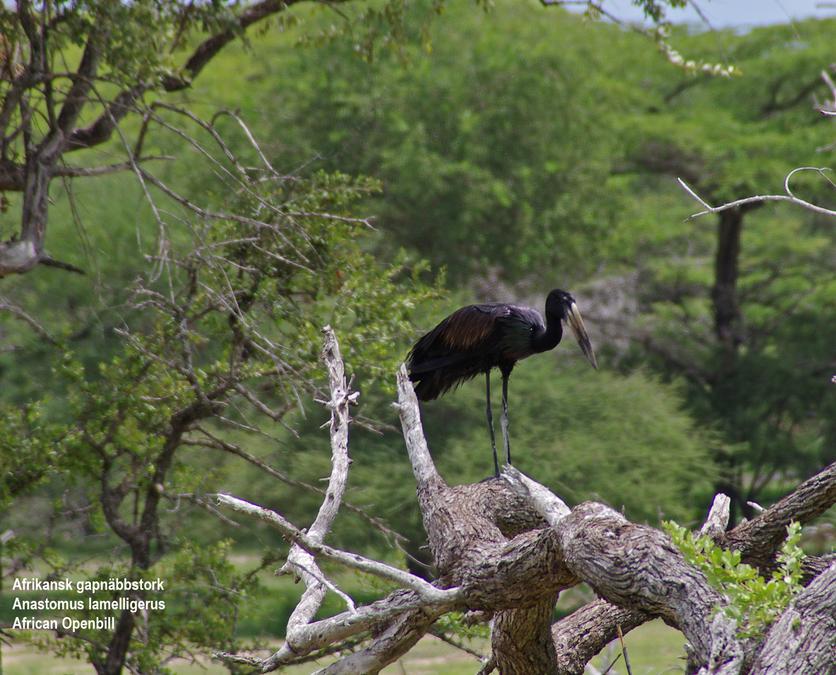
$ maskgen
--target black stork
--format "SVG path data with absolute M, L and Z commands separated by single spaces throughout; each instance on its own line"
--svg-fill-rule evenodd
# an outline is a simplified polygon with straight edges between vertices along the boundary
M 469 305 L 456 310 L 418 340 L 408 355 L 407 366 L 418 399 L 424 401 L 434 400 L 452 388 L 482 373 L 486 379 L 486 414 L 491 440 L 496 476 L 499 470 L 490 397 L 490 371 L 497 366 L 502 374 L 502 427 L 506 460 L 511 465 L 508 414 L 508 379 L 517 361 L 555 348 L 563 337 L 563 320 L 570 326 L 582 351 L 593 367 L 597 369 L 597 362 L 581 316 L 572 294 L 556 288 L 550 292 L 545 303 L 545 323 L 539 312 L 533 309 L 512 304 L 498 303 Z

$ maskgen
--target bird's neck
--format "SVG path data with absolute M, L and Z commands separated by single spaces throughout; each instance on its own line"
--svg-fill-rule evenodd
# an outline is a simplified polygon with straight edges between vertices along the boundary
M 546 329 L 533 337 L 532 342 L 532 346 L 535 352 L 541 352 L 550 350 L 557 346 L 561 339 L 563 333 L 562 322 L 559 317 L 547 315 L 546 322 Z

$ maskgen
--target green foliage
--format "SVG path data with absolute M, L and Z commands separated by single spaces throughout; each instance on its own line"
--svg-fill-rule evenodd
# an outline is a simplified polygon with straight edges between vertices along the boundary
M 315 59 L 285 42 L 264 45 L 271 55 L 254 68 L 253 81 L 270 83 L 269 95 L 257 104 L 282 112 L 273 118 L 270 135 L 278 138 L 284 161 L 297 166 L 321 156 L 317 165 L 379 177 L 386 190 L 370 202 L 382 230 L 390 236 L 380 241 L 385 250 L 403 243 L 438 265 L 446 265 L 451 279 L 459 283 L 489 265 L 511 279 L 543 270 L 560 269 L 563 278 L 589 272 L 589 249 L 604 246 L 618 206 L 617 200 L 600 200 L 600 186 L 607 182 L 613 156 L 606 132 L 607 90 L 595 72 L 604 65 L 599 51 L 607 40 L 622 41 L 619 33 L 591 27 L 584 32 L 581 18 L 558 12 L 551 15 L 546 34 L 538 7 L 502 3 L 485 15 L 467 6 L 447 7 L 444 20 L 431 26 L 432 52 L 407 42 L 401 55 L 381 54 L 371 66 L 351 57 L 354 43 L 340 41 L 319 49 Z
M 722 610 L 728 617 L 736 621 L 739 635 L 743 638 L 760 637 L 802 589 L 801 581 L 802 575 L 801 565 L 805 554 L 799 545 L 801 535 L 801 524 L 794 522 L 787 526 L 787 537 L 781 548 L 778 558 L 779 566 L 768 580 L 763 578 L 754 567 L 741 562 L 740 551 L 720 548 L 709 536 L 697 534 L 671 521 L 664 522 L 664 528 L 689 563 L 701 570 L 710 584 L 727 598 L 728 603 Z
M 490 626 L 486 624 L 469 624 L 465 622 L 465 615 L 460 612 L 450 612 L 445 614 L 436 622 L 435 627 L 440 631 L 447 635 L 451 634 L 460 639 L 464 639 L 468 640 L 475 639 L 490 640 Z
M 240 649 L 235 618 L 251 594 L 257 569 L 242 572 L 230 563 L 228 542 L 198 543 L 192 540 L 190 502 L 206 503 L 205 493 L 220 491 L 223 471 L 205 455 L 225 456 L 219 437 L 232 438 L 223 427 L 248 430 L 244 442 L 260 437 L 257 418 L 274 405 L 276 422 L 294 406 L 298 397 L 317 395 L 324 378 L 319 356 L 322 326 L 332 324 L 339 335 L 347 365 L 362 373 L 369 386 L 382 374 L 391 375 L 400 356 L 397 345 L 411 329 L 411 316 L 420 303 L 440 292 L 421 281 L 425 267 L 403 254 L 386 263 L 369 251 L 370 228 L 352 212 L 357 199 L 378 187 L 376 181 L 320 172 L 302 179 L 254 182 L 249 190 L 225 198 L 223 207 L 238 217 L 193 224 L 194 240 L 172 242 L 170 267 L 162 278 L 138 281 L 121 312 L 120 341 L 113 356 L 102 355 L 88 366 L 68 351 L 53 360 L 49 391 L 20 412 L 12 400 L 4 402 L 0 422 L 11 435 L 2 447 L 2 498 L 33 499 L 66 489 L 85 505 L 83 526 L 117 546 L 104 563 L 84 566 L 53 556 L 44 547 L 47 524 L 13 514 L 3 519 L 19 533 L 14 545 L 34 564 L 91 578 L 115 576 L 159 576 L 169 579 L 168 610 L 149 614 L 148 625 L 132 633 L 127 662 L 142 672 L 154 670 L 191 647 Z M 113 634 L 92 629 L 41 645 L 60 653 L 101 661 Z M 71 513 L 65 494 L 44 509 L 60 522 Z M 187 455 L 195 446 L 203 449 L 203 457 Z M 255 473 L 239 465 L 242 476 Z
M 62 460 L 65 450 L 64 443 L 71 441 L 72 433 L 63 428 L 44 419 L 45 402 L 35 402 L 20 408 L 6 408 L 0 416 L 0 511 L 7 509 L 13 499 L 27 492 L 40 482 L 51 468 Z

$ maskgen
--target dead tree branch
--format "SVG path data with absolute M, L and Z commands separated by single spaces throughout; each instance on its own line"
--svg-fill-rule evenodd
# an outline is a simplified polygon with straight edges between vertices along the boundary
M 825 115 L 830 116 L 836 115 L 836 85 L 827 70 L 822 70 L 821 74 L 821 78 L 827 86 L 830 92 L 830 99 L 817 107 L 820 112 Z
M 348 407 L 358 396 L 350 392 L 344 372 L 344 365 L 337 340 L 332 328 L 328 325 L 324 330 L 326 338 L 323 355 L 329 374 L 331 399 L 328 405 L 331 411 L 330 431 L 332 454 L 332 470 L 326 494 L 314 523 L 310 527 L 307 534 L 311 541 L 321 544 L 338 513 L 347 483 L 349 466 L 348 441 L 350 416 Z M 297 544 L 291 547 L 286 564 L 281 569 L 282 573 L 292 572 L 301 577 L 306 587 L 302 597 L 290 616 L 287 627 L 286 642 L 276 654 L 277 659 L 285 658 L 292 650 L 299 630 L 308 624 L 319 609 L 325 596 L 328 586 L 312 555 Z M 350 612 L 355 609 L 352 601 L 349 605 Z
M 821 175 L 831 187 L 836 187 L 835 183 L 825 174 L 833 169 L 822 167 L 802 166 L 792 170 L 784 177 L 784 194 L 775 194 L 757 195 L 744 198 L 725 203 L 719 206 L 712 206 L 701 197 L 681 178 L 677 178 L 678 183 L 688 194 L 702 206 L 703 210 L 690 215 L 688 220 L 712 213 L 718 213 L 744 206 L 769 202 L 788 202 L 817 214 L 836 217 L 836 210 L 823 207 L 795 195 L 791 187 L 791 180 L 798 173 L 809 171 L 814 171 Z M 832 99 L 822 104 L 816 104 L 816 109 L 823 114 L 830 116 L 836 115 L 836 86 L 826 68 L 821 73 L 821 79 L 830 91 Z M 793 104 L 812 91 L 812 85 L 800 92 L 798 98 L 789 104 Z
M 817 474 L 801 484 L 791 493 L 751 520 L 740 524 L 717 541 L 722 546 L 740 551 L 744 561 L 760 568 L 763 573 L 771 572 L 775 567 L 775 553 L 786 535 L 786 528 L 792 521 L 807 523 L 827 511 L 836 501 L 836 461 Z M 821 572 L 829 565 L 828 556 L 823 556 L 823 559 L 808 559 L 805 566 L 808 580 Z
M 335 617 L 312 622 L 311 601 L 304 598 L 294 614 L 299 620 L 288 632 L 288 643 L 257 666 L 266 673 L 299 657 L 363 634 L 368 637 L 363 646 L 317 672 L 330 674 L 377 672 L 403 655 L 448 611 L 479 612 L 492 618 L 490 666 L 504 673 L 552 672 L 581 674 L 587 662 L 615 637 L 657 616 L 679 629 L 688 641 L 689 670 L 707 675 L 749 672 L 755 659 L 756 641 L 737 638 L 735 623 L 718 610 L 728 602 L 696 568 L 690 566 L 665 534 L 651 527 L 632 523 L 605 505 L 588 501 L 571 508 L 542 485 L 508 466 L 499 477 L 468 485 L 449 486 L 437 471 L 423 433 L 418 403 L 404 367 L 398 372 L 398 407 L 409 459 L 416 479 L 418 501 L 440 579 L 432 584 L 384 564 L 326 546 L 321 540 L 327 527 L 303 533 L 274 512 L 227 495 L 218 496 L 221 503 L 272 523 L 306 559 L 305 569 L 298 570 L 307 583 L 309 597 L 321 598 L 328 586 L 313 573 L 316 559 L 327 559 L 377 575 L 403 588 L 372 604 L 348 609 Z M 723 534 L 728 518 L 728 498 L 718 494 L 702 530 L 742 551 L 744 560 L 772 559 L 783 538 L 776 533 L 790 520 L 808 521 L 836 500 L 833 487 L 835 467 L 829 467 L 751 522 Z M 343 374 L 332 369 L 332 480 L 340 481 L 347 471 L 340 468 L 347 455 L 341 434 L 348 410 Z M 803 644 L 822 644 L 812 625 L 822 612 L 832 611 L 833 593 L 820 593 L 836 569 L 834 565 L 797 598 L 792 608 L 811 621 Z M 588 583 L 601 598 L 552 625 L 551 616 L 559 592 L 582 581 Z M 339 504 L 324 504 L 321 512 L 329 523 Z M 814 597 L 814 607 L 804 603 Z
M 784 181 L 785 194 L 772 194 L 752 196 L 725 203 L 719 206 L 712 206 L 701 197 L 681 178 L 677 178 L 678 183 L 690 196 L 702 205 L 705 209 L 689 216 L 688 220 L 709 214 L 718 213 L 747 205 L 778 201 L 789 202 L 818 214 L 836 217 L 836 210 L 828 209 L 797 197 L 792 191 L 790 184 L 792 177 L 799 172 L 810 171 L 818 172 L 822 176 L 831 169 L 827 167 L 797 167 L 787 174 Z

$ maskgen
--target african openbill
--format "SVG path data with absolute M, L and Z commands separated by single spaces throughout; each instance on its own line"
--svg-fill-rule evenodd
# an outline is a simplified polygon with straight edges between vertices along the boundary
M 539 312 L 533 309 L 512 304 L 498 303 L 468 305 L 455 311 L 419 340 L 410 351 L 407 361 L 410 377 L 419 400 L 426 401 L 435 399 L 450 389 L 481 373 L 486 375 L 486 414 L 491 440 L 496 476 L 499 470 L 490 397 L 490 370 L 499 367 L 502 377 L 502 427 L 506 460 L 511 465 L 508 413 L 508 379 L 517 361 L 555 348 L 563 336 L 563 320 L 568 323 L 587 359 L 597 370 L 597 362 L 582 319 L 572 294 L 556 288 L 550 292 L 545 303 L 545 323 Z

